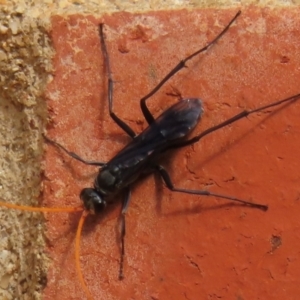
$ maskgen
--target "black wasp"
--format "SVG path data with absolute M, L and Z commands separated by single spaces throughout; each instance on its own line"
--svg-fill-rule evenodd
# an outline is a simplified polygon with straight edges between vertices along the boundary
M 121 257 L 119 278 L 123 279 L 123 263 L 125 251 L 124 245 L 125 231 L 125 215 L 131 199 L 130 187 L 141 175 L 156 172 L 160 175 L 167 188 L 172 191 L 196 195 L 211 196 L 241 203 L 245 205 L 266 211 L 269 206 L 239 199 L 235 197 L 218 194 L 203 190 L 189 190 L 175 187 L 167 170 L 159 164 L 159 159 L 166 151 L 187 146 L 196 143 L 205 136 L 219 129 L 257 112 L 300 98 L 300 94 L 251 110 L 246 110 L 219 124 L 210 128 L 191 138 L 187 139 L 187 135 L 195 128 L 201 118 L 203 111 L 201 99 L 197 98 L 182 99 L 162 113 L 156 120 L 146 105 L 146 101 L 158 91 L 168 80 L 185 66 L 186 62 L 208 49 L 222 37 L 241 13 L 240 10 L 219 35 L 204 47 L 179 62 L 160 82 L 156 87 L 140 100 L 141 110 L 149 126 L 142 133 L 137 134 L 113 112 L 113 82 L 108 51 L 106 46 L 104 34 L 104 25 L 100 23 L 99 30 L 102 50 L 108 78 L 108 94 L 109 112 L 111 117 L 117 125 L 131 137 L 132 141 L 126 146 L 109 161 L 105 162 L 90 161 L 83 159 L 73 152 L 69 151 L 60 144 L 45 137 L 48 142 L 58 147 L 75 159 L 87 165 L 99 166 L 100 170 L 94 182 L 94 188 L 85 188 L 79 193 L 86 210 L 94 212 L 103 211 L 110 204 L 116 201 L 115 195 L 120 192 L 124 193 L 121 215 Z

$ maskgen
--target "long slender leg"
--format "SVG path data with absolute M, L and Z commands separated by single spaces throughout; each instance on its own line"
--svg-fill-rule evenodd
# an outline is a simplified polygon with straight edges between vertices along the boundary
M 111 117 L 121 129 L 123 129 L 130 137 L 134 138 L 137 134 L 131 129 L 129 125 L 128 125 L 118 117 L 115 114 L 112 109 L 113 101 L 113 82 L 111 70 L 110 65 L 109 57 L 105 41 L 103 29 L 103 24 L 99 24 L 99 30 L 101 43 L 101 47 L 103 54 L 104 58 L 104 62 L 106 67 L 108 79 L 108 95 L 109 109 L 109 113 Z
M 183 68 L 186 67 L 186 62 L 192 59 L 192 58 L 205 51 L 218 41 L 228 30 L 231 25 L 237 18 L 241 13 L 241 11 L 238 11 L 238 12 L 234 17 L 223 30 L 223 31 L 204 47 L 182 60 L 164 77 L 156 87 L 140 100 L 140 106 L 144 116 L 149 125 L 150 124 L 154 121 L 154 117 L 153 116 L 149 110 L 146 104 L 146 100 L 148 99 L 156 93 L 169 79 Z
M 196 143 L 197 142 L 202 138 L 207 135 L 219 129 L 235 122 L 252 114 L 259 112 L 268 108 L 274 107 L 290 101 L 295 101 L 300 99 L 300 94 L 298 94 L 287 98 L 267 105 L 251 110 L 245 110 L 229 119 L 221 123 L 206 130 L 200 134 L 188 140 L 179 142 L 175 145 L 174 145 L 167 149 L 175 148 L 179 148 Z
M 169 174 L 168 173 L 162 166 L 158 165 L 156 167 L 167 187 L 172 191 L 177 192 L 189 194 L 200 195 L 207 196 L 211 196 L 219 198 L 237 202 L 253 207 L 266 211 L 268 208 L 268 206 L 243 200 L 238 198 L 219 194 L 208 192 L 210 191 L 201 190 L 197 190 L 183 189 L 174 187 L 174 184 L 173 184 Z
M 65 152 L 67 154 L 73 158 L 87 165 L 102 166 L 106 165 L 105 164 L 104 162 L 91 161 L 87 160 L 84 159 L 79 156 L 75 153 L 67 150 L 65 147 L 58 143 L 50 139 L 45 135 L 43 135 L 46 141 L 55 146 L 59 148 Z
M 125 241 L 126 227 L 125 216 L 128 209 L 129 204 L 131 196 L 131 191 L 129 187 L 126 190 L 126 196 L 123 201 L 121 215 L 120 214 L 121 228 L 121 254 L 120 263 L 119 276 L 119 280 L 121 280 L 124 278 L 123 269 L 124 265 L 125 249 Z

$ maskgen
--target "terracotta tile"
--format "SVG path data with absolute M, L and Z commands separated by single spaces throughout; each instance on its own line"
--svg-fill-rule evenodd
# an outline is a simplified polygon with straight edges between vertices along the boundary
M 266 204 L 271 208 L 265 213 L 221 200 L 171 193 L 163 186 L 158 177 L 149 177 L 133 187 L 132 200 L 127 217 L 125 276 L 123 281 L 118 280 L 119 257 L 117 219 L 120 209 L 118 205 L 102 216 L 91 217 L 85 227 L 81 243 L 81 264 L 85 279 L 95 300 L 96 299 L 296 299 L 299 283 L 299 193 L 300 103 L 296 102 L 267 113 L 252 116 L 215 133 L 193 146 L 176 152 L 164 161 L 177 187 L 204 189 Z M 55 77 L 48 89 L 48 104 L 51 121 L 47 135 L 86 159 L 107 161 L 130 140 L 109 117 L 106 96 L 106 84 L 97 26 L 98 22 L 104 22 L 115 86 L 114 93 L 114 112 L 139 133 L 147 126 L 139 107 L 139 99 L 150 91 L 178 61 L 204 45 L 218 34 L 236 13 L 235 9 L 220 10 L 207 9 L 190 11 L 154 12 L 143 14 L 118 13 L 98 19 L 92 16 L 53 17 L 52 39 L 57 53 L 55 59 Z M 243 109 L 251 109 L 299 93 L 300 67 L 300 9 L 270 9 L 250 8 L 245 10 L 221 41 L 206 53 L 194 59 L 188 66 L 165 85 L 148 103 L 155 117 L 178 99 L 167 94 L 177 89 L 183 97 L 198 97 L 203 100 L 205 113 L 196 133 L 229 118 Z M 74 256 L 74 241 L 78 215 L 48 215 L 49 253 L 53 261 L 43 299 L 84 299 L 84 294 L 76 274 Z M 78 195 L 81 189 L 92 185 L 97 168 L 84 166 L 51 147 L 47 147 L 46 159 L 45 206 L 78 205 L 80 201 Z

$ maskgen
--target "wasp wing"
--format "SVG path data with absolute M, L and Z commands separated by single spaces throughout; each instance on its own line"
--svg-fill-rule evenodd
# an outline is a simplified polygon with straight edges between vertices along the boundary
M 160 153 L 175 142 L 187 136 L 188 133 L 195 127 L 199 120 L 203 111 L 201 101 L 193 98 L 194 99 L 185 99 L 180 101 L 172 106 L 164 112 L 146 129 L 116 155 L 109 163 L 126 164 L 132 165 L 132 159 L 136 163 L 155 153 Z

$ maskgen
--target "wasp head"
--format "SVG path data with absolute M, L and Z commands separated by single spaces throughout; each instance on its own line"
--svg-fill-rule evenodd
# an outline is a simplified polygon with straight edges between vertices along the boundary
M 86 188 L 82 190 L 80 194 L 80 197 L 84 204 L 85 209 L 92 213 L 99 212 L 105 209 L 107 203 L 106 202 L 103 198 L 103 196 L 96 190 L 92 188 Z

